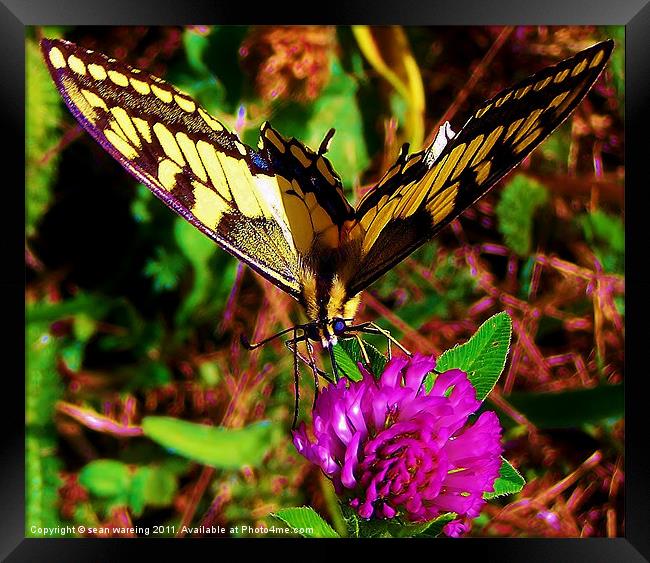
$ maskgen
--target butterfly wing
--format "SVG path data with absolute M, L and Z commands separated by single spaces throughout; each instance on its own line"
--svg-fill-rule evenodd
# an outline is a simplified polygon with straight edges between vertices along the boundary
M 348 294 L 353 295 L 365 288 L 437 233 L 483 195 L 520 162 L 566 119 L 587 93 L 603 69 L 613 49 L 613 41 L 609 40 L 595 45 L 554 66 L 548 67 L 484 102 L 466 123 L 459 134 L 447 140 L 444 127 L 436 140 L 428 149 L 408 156 L 403 154 L 377 185 L 358 204 L 352 235 L 362 241 L 360 268 L 348 283 Z M 447 143 L 438 155 L 438 145 L 442 137 Z
M 294 138 L 287 139 L 265 122 L 261 129 L 260 148 L 263 153 L 279 176 L 290 179 L 291 187 L 283 191 L 283 201 L 296 247 L 304 260 L 315 262 L 314 255 L 338 248 L 345 223 L 353 220 L 355 212 L 345 197 L 342 182 L 330 163 L 323 155 L 334 131 L 330 131 L 319 151 L 316 153 Z
M 84 128 L 125 168 L 168 206 L 211 238 L 220 246 L 297 299 L 301 294 L 301 260 L 315 240 L 331 238 L 334 234 L 329 228 L 334 220 L 341 222 L 344 215 L 352 217 L 353 211 L 344 199 L 340 182 L 328 161 L 294 140 L 286 141 L 267 125 L 263 126 L 260 151 L 252 150 L 188 96 L 160 79 L 65 41 L 45 39 L 41 43 L 43 54 L 56 85 L 70 110 Z

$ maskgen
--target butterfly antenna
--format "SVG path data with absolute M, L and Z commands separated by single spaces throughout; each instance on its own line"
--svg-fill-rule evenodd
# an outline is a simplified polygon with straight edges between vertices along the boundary
M 318 154 L 321 155 L 325 154 L 329 149 L 329 145 L 333 136 L 335 133 L 335 129 L 331 128 L 326 134 L 318 150 Z
M 297 329 L 302 328 L 303 325 L 297 325 L 283 330 L 260 341 L 252 344 L 244 334 L 240 334 L 240 342 L 245 348 L 249 350 L 253 350 L 268 343 L 269 342 L 279 337 L 292 331 L 296 331 Z

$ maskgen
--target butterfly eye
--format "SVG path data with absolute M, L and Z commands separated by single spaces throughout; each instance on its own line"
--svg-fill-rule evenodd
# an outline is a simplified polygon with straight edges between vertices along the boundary
M 341 335 L 345 332 L 346 328 L 346 324 L 344 320 L 342 319 L 334 319 L 332 326 L 333 331 L 336 336 L 340 336 Z

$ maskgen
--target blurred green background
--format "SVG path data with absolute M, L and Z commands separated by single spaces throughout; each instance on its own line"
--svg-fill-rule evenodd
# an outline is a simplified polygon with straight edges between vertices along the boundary
M 417 151 L 446 119 L 457 132 L 476 106 L 503 88 L 602 39 L 612 37 L 617 45 L 605 73 L 573 115 L 528 159 L 458 221 L 376 283 L 363 298 L 358 320 L 376 320 L 414 351 L 437 354 L 467 339 L 488 316 L 505 309 L 514 320 L 513 344 L 507 367 L 487 408 L 498 410 L 505 432 L 505 455 L 529 481 L 519 496 L 489 503 L 470 533 L 479 536 L 623 536 L 624 187 L 624 27 L 386 27 L 193 27 L 107 27 L 31 28 L 26 36 L 26 398 L 26 529 L 67 524 L 161 526 L 164 535 L 210 535 L 203 531 L 181 533 L 181 526 L 224 526 L 226 535 L 255 535 L 240 526 L 272 526 L 271 511 L 310 503 L 339 530 L 342 524 L 329 483 L 294 451 L 290 438 L 293 403 L 292 358 L 280 342 L 250 354 L 239 347 L 240 333 L 257 339 L 301 320 L 296 302 L 245 268 L 159 202 L 79 128 L 54 87 L 37 47 L 40 37 L 63 37 L 162 77 L 187 92 L 255 148 L 263 121 L 316 149 L 330 127 L 337 129 L 328 154 L 353 202 L 379 179 L 406 141 Z M 313 395 L 311 376 L 305 369 L 301 389 L 301 417 L 308 417 Z M 215 425 L 209 432 L 190 423 Z

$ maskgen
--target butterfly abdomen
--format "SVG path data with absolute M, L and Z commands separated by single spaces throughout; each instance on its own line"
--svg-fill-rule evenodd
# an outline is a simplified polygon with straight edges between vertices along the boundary
M 360 240 L 347 240 L 335 248 L 320 248 L 306 256 L 303 262 L 300 275 L 303 291 L 299 300 L 303 306 L 310 322 L 321 322 L 328 319 L 338 318 L 353 319 L 359 304 L 359 295 L 351 293 L 348 286 L 349 280 L 357 273 L 361 257 Z

